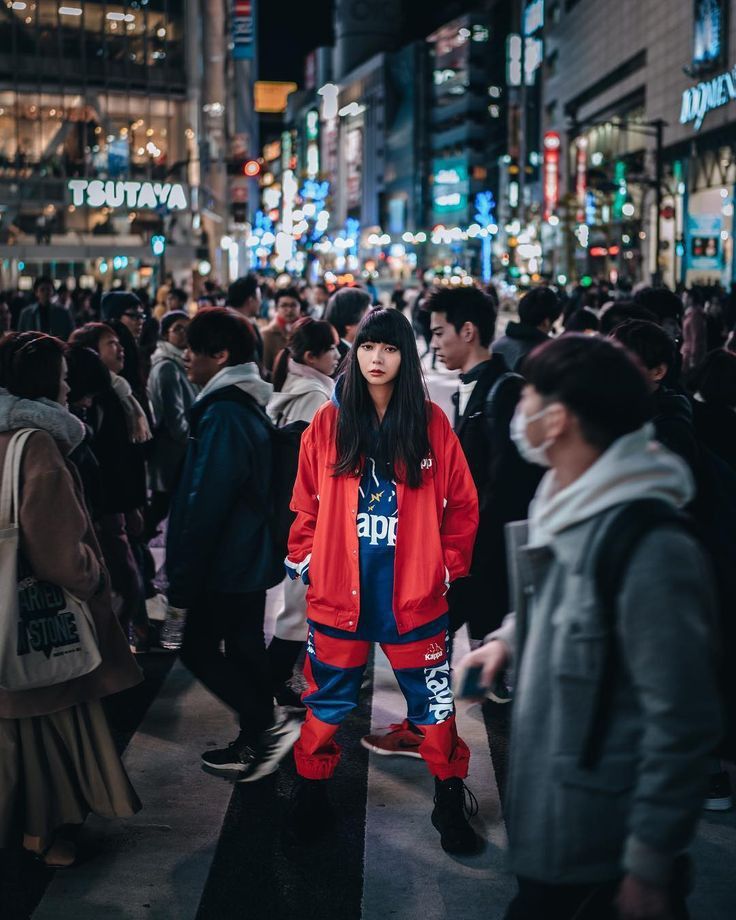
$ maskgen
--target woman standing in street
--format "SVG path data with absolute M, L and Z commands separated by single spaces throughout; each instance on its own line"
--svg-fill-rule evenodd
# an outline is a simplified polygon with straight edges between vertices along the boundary
M 327 322 L 304 317 L 294 325 L 289 345 L 279 353 L 274 364 L 273 379 L 274 392 L 266 410 L 278 427 L 298 421 L 311 422 L 318 409 L 331 398 L 334 390 L 333 375 L 339 362 L 338 337 L 334 328 Z M 284 582 L 284 603 L 275 620 L 274 636 L 269 646 L 269 655 L 275 698 L 280 705 L 303 709 L 298 696 L 288 685 L 298 659 L 304 648 L 306 636 L 306 613 L 305 586 L 301 581 L 286 578 Z
M 65 589 L 90 606 L 102 663 L 87 675 L 58 685 L 20 691 L 0 690 L 0 848 L 12 844 L 16 815 L 22 819 L 23 846 L 50 868 L 65 868 L 75 863 L 75 844 L 57 835 L 62 826 L 82 824 L 89 811 L 105 817 L 126 817 L 138 811 L 141 805 L 129 782 L 112 739 L 100 699 L 138 684 L 143 679 L 111 608 L 109 581 L 83 498 L 79 477 L 67 457 L 84 438 L 84 425 L 67 411 L 66 363 L 62 341 L 34 332 L 5 336 L 0 346 L 0 470 L 14 432 L 22 428 L 35 428 L 24 449 L 20 474 L 19 524 L 22 553 L 35 577 Z
M 287 564 L 291 576 L 306 581 L 309 628 L 305 669 L 307 717 L 294 751 L 300 780 L 286 835 L 294 843 L 308 842 L 329 825 L 330 807 L 324 789 L 341 756 L 334 737 L 345 716 L 356 706 L 371 643 L 380 643 L 392 666 L 408 705 L 409 717 L 424 735 L 419 751 L 436 780 L 432 822 L 440 833 L 443 849 L 454 854 L 475 852 L 478 840 L 468 821 L 464 802 L 469 750 L 457 734 L 451 683 L 446 594 L 451 581 L 468 573 L 478 521 L 477 495 L 464 455 L 444 413 L 428 400 L 411 325 L 399 311 L 382 309 L 364 316 L 333 399 L 320 409 L 304 434 L 291 506 L 297 516 L 291 531 Z

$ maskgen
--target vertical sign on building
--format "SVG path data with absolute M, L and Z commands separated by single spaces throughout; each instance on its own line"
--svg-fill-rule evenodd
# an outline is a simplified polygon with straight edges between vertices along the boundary
M 576 178 L 575 182 L 577 210 L 576 213 L 576 221 L 578 224 L 586 222 L 587 163 L 587 155 L 588 141 L 587 137 L 582 136 L 577 138 L 576 143 Z
M 233 0 L 232 17 L 233 60 L 254 60 L 255 31 L 255 19 L 254 0 Z
M 543 144 L 543 187 L 544 209 L 544 219 L 548 220 L 555 212 L 559 203 L 559 168 L 561 140 L 558 132 L 548 132 L 544 135 Z

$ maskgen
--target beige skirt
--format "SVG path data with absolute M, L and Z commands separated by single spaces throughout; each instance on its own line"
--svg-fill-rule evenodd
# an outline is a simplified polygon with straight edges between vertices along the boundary
M 0 719 L 0 847 L 11 845 L 13 829 L 45 840 L 64 824 L 82 824 L 89 812 L 108 818 L 131 816 L 141 809 L 141 804 L 131 785 L 113 742 L 102 705 L 99 701 L 80 704 L 50 715 L 17 719 Z

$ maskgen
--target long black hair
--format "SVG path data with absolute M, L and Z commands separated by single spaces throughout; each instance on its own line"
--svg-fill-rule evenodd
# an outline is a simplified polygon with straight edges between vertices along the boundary
M 346 360 L 345 369 L 338 383 L 340 407 L 338 415 L 336 475 L 355 475 L 362 469 L 369 454 L 394 479 L 415 488 L 420 487 L 422 462 L 430 452 L 428 429 L 430 403 L 414 337 L 409 321 L 396 309 L 379 309 L 367 313 L 360 323 L 353 347 Z M 401 364 L 388 407 L 380 424 L 365 380 L 358 364 L 358 350 L 366 341 L 397 347 L 401 354 Z

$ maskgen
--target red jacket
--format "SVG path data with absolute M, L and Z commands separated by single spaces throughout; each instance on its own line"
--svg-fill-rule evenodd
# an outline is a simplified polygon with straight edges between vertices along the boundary
M 398 525 L 395 555 L 393 609 L 400 635 L 434 620 L 447 610 L 445 596 L 448 582 L 468 574 L 478 523 L 478 497 L 463 451 L 443 411 L 432 403 L 429 426 L 430 456 L 423 462 L 422 485 L 416 489 L 397 483 Z M 309 583 L 307 601 L 309 618 L 319 623 L 351 632 L 357 631 L 360 608 L 359 547 L 357 523 L 359 476 L 334 476 L 338 408 L 331 402 L 320 408 L 302 438 L 298 471 L 291 503 L 296 519 L 290 531 L 287 566 L 300 572 L 308 565 Z

